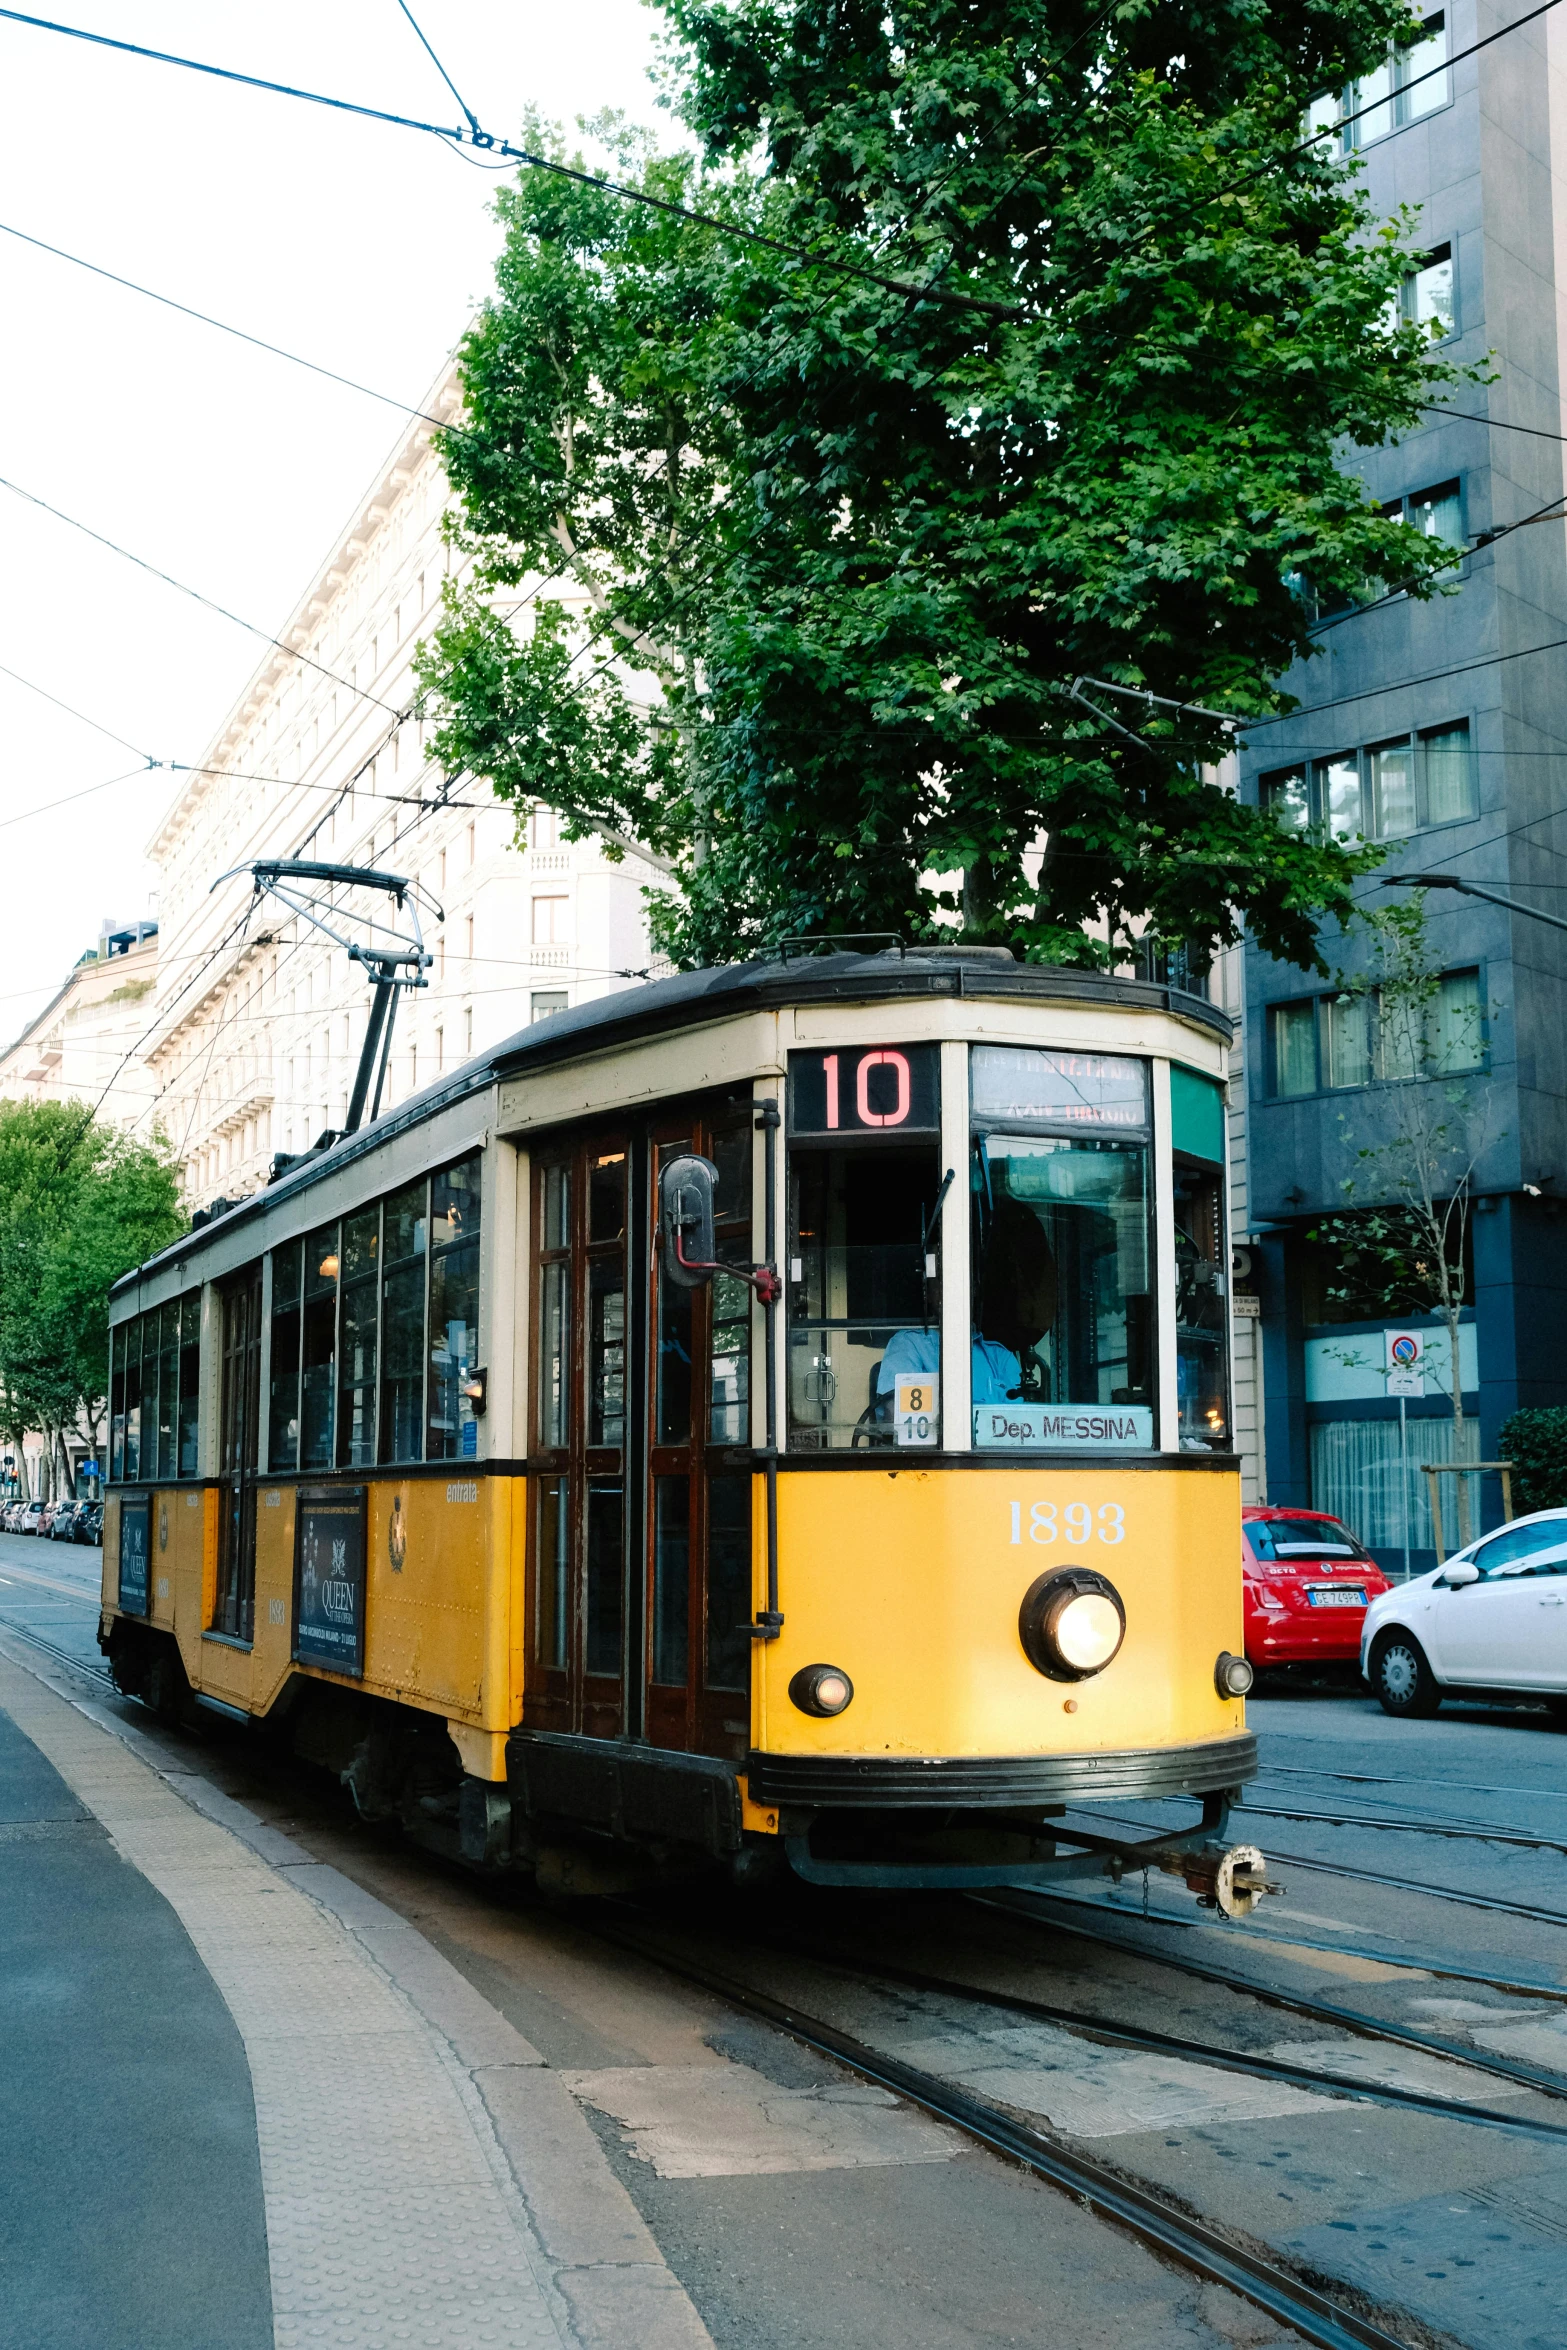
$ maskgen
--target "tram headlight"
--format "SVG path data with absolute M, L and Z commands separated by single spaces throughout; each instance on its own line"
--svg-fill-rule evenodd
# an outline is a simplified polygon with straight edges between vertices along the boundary
M 790 1680 L 788 1693 L 792 1703 L 803 1712 L 816 1718 L 829 1718 L 843 1713 L 851 1702 L 854 1694 L 852 1682 L 846 1672 L 827 1664 L 814 1664 L 800 1669 Z
M 1215 1665 L 1215 1686 L 1221 1698 L 1243 1697 L 1252 1689 L 1255 1677 L 1254 1669 L 1246 1657 L 1225 1651 L 1220 1653 Z
M 1019 1637 L 1031 1664 L 1045 1677 L 1059 1681 L 1079 1681 L 1102 1671 L 1115 1658 L 1125 1637 L 1126 1615 L 1120 1595 L 1105 1576 L 1085 1568 L 1067 1568 L 1040 1576 L 1024 1596 L 1019 1615 Z

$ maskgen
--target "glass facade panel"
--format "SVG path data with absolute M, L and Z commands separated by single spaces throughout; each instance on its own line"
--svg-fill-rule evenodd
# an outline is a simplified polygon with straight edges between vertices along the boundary
M 1309 829 L 1311 819 L 1306 771 L 1297 767 L 1260 779 L 1260 805 L 1282 831 L 1303 836 Z
M 1418 829 L 1412 744 L 1408 737 L 1372 747 L 1366 754 L 1372 811 L 1372 836 L 1378 840 L 1400 840 Z
M 1357 1087 L 1369 1083 L 1372 1075 L 1370 1047 L 1370 1015 L 1368 999 L 1362 994 L 1327 998 L 1324 1004 L 1327 1085 L 1332 1088 Z
M 1341 842 L 1360 839 L 1365 828 L 1359 762 L 1353 753 L 1316 763 L 1316 781 L 1321 804 L 1321 821 L 1329 839 Z
M 1484 1059 L 1482 1010 L 1478 970 L 1449 973 L 1441 978 L 1427 1014 L 1428 1052 L 1435 1073 L 1450 1074 L 1479 1069 Z
M 1304 1096 L 1317 1091 L 1316 1056 L 1316 1021 L 1314 1000 L 1271 1006 L 1269 1014 L 1273 1051 L 1275 1095 L 1281 1098 Z
M 1424 821 L 1429 827 L 1469 818 L 1476 813 L 1473 766 L 1468 723 L 1464 722 L 1449 727 L 1429 730 L 1419 737 L 1425 797 Z

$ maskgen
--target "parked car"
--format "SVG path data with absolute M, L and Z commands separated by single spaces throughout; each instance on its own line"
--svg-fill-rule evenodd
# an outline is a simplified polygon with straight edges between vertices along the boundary
M 24 1505 L 18 1515 L 15 1531 L 22 1534 L 37 1534 L 42 1516 L 42 1506 L 34 1501 Z
M 1324 1513 L 1279 1507 L 1247 1506 L 1242 1512 L 1245 1654 L 1256 1670 L 1282 1665 L 1354 1662 L 1359 1657 L 1361 1632 L 1369 1603 L 1389 1591 L 1389 1582 L 1357 1538 L 1342 1521 Z
M 90 1502 L 84 1504 L 75 1524 L 73 1538 L 78 1544 L 102 1546 L 103 1507 L 101 1502 Z
M 1543 1696 L 1552 1709 L 1567 1713 L 1567 1509 L 1536 1512 L 1465 1545 L 1443 1565 L 1390 1591 L 1369 1607 L 1362 1633 L 1362 1670 L 1385 1711 L 1394 1716 L 1428 1717 L 1436 1713 L 1444 1695 L 1478 1693 Z
M 51 1516 L 49 1531 L 51 1540 L 69 1542 L 74 1541 L 76 1523 L 86 1505 L 77 1499 L 57 1504 Z

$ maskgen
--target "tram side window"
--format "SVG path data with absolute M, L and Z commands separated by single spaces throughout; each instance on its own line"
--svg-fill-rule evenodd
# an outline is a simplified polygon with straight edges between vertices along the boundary
M 922 1044 L 790 1056 L 788 1442 L 795 1451 L 890 1445 L 897 1440 L 895 1412 L 897 1374 L 925 1374 L 940 1382 L 937 1211 L 942 1182 L 938 1144 L 937 1047 Z M 921 1441 L 939 1442 L 939 1412 L 929 1413 Z
M 378 1205 L 345 1219 L 342 1228 L 338 1417 L 338 1450 L 340 1466 L 370 1466 L 376 1458 L 375 1435 L 381 1209 Z
M 273 1251 L 268 1460 L 272 1471 L 293 1471 L 299 1466 L 299 1387 L 303 1243 L 298 1240 Z
M 1152 1446 L 1152 1318 L 1148 1080 L 1146 1064 L 1130 1057 L 979 1047 L 972 1056 L 974 1139 L 971 1163 L 974 1441 L 982 1447 L 1088 1442 Z
M 1174 1160 L 1177 1374 L 1180 1446 L 1184 1450 L 1225 1449 L 1230 1440 L 1227 1364 L 1227 1296 L 1221 1171 L 1178 1156 Z
M 480 1201 L 480 1158 L 476 1154 L 432 1179 L 430 1222 L 429 1388 L 426 1458 L 436 1459 L 477 1456 L 477 1429 L 472 1400 L 465 1391 L 477 1366 L 478 1334 Z
M 379 1458 L 384 1462 L 416 1461 L 421 1457 L 424 1422 L 424 1340 L 428 1214 L 427 1180 L 421 1179 L 389 1197 L 384 1204 Z
M 199 1372 L 200 1291 L 191 1292 L 114 1329 L 111 1345 L 109 1481 L 113 1482 L 161 1481 L 196 1475 Z
M 301 1467 L 309 1469 L 333 1466 L 337 1294 L 340 1263 L 337 1226 L 328 1225 L 307 1236 L 304 1245 L 301 1402 Z

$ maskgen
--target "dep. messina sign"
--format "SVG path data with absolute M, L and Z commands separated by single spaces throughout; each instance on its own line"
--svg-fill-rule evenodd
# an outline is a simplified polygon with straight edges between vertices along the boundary
M 1153 1412 L 1148 1407 L 1122 1406 L 1032 1405 L 1011 1402 L 973 1407 L 975 1447 L 987 1449 L 1052 1449 L 1077 1447 L 1153 1449 Z
M 356 1677 L 363 1674 L 367 1488 L 361 1487 L 302 1488 L 298 1496 L 296 1526 L 295 1660 Z

